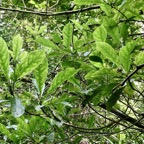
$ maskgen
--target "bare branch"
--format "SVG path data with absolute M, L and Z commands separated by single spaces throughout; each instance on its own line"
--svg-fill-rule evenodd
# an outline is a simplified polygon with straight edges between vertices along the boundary
M 38 15 L 43 16 L 49 17 L 52 16 L 56 16 L 63 15 L 74 14 L 83 12 L 91 10 L 98 9 L 101 7 L 99 6 L 91 6 L 93 7 L 88 7 L 81 9 L 69 11 L 55 12 L 47 12 L 49 13 L 45 12 L 32 11 L 16 9 L 8 8 L 0 7 L 0 10 L 3 10 L 16 12 L 30 14 Z

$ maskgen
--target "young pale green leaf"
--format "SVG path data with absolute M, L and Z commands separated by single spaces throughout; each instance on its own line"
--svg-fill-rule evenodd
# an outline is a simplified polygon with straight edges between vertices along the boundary
M 118 89 L 111 95 L 106 104 L 106 108 L 109 112 L 112 108 L 116 103 L 118 99 L 119 99 L 122 92 L 124 88 L 125 87 L 122 87 Z
M 47 92 L 50 93 L 54 92 L 58 86 L 62 84 L 64 81 L 68 80 L 78 72 L 80 70 L 77 70 L 73 68 L 69 68 L 65 69 L 65 70 L 58 73 L 53 80 L 50 87 Z
M 144 52 L 140 52 L 135 58 L 135 64 L 138 65 L 144 64 Z
M 64 27 L 63 32 L 63 43 L 65 47 L 70 49 L 70 46 L 72 42 L 72 41 L 73 27 L 71 23 L 69 23 Z
M 4 134 L 5 135 L 10 139 L 14 141 L 14 139 L 11 132 L 6 128 L 6 126 L 0 123 L 0 133 Z
M 93 36 L 97 43 L 98 42 L 105 42 L 105 41 L 107 37 L 107 33 L 106 29 L 102 26 L 99 27 L 95 29 L 97 30 L 94 31 Z
M 105 3 L 101 4 L 100 5 L 101 9 L 105 12 L 107 16 L 111 16 L 111 6 L 107 4 L 103 4 Z
M 42 37 L 37 37 L 35 41 L 39 44 L 40 44 L 45 47 L 47 47 L 54 50 L 60 50 L 57 45 L 56 46 L 53 42 Z
M 24 114 L 25 107 L 22 105 L 21 100 L 16 97 L 14 97 L 11 101 L 11 109 L 12 115 L 16 118 L 17 118 Z
M 130 68 L 131 62 L 131 53 L 134 48 L 136 44 L 137 43 L 133 41 L 128 43 L 127 43 L 125 47 L 124 45 L 124 47 L 120 49 L 119 54 L 119 58 L 121 63 L 126 71 L 128 72 Z
M 9 75 L 9 54 L 7 45 L 5 41 L 1 38 L 0 39 L 0 67 L 2 70 L 7 79 L 8 79 Z
M 16 79 L 21 78 L 30 73 L 41 64 L 45 56 L 45 52 L 44 51 L 36 50 L 31 52 L 16 66 L 15 73 L 15 79 L 18 80 Z
M 14 60 L 17 60 L 20 53 L 20 51 L 23 45 L 23 41 L 21 36 L 19 34 L 15 36 L 12 41 L 12 46 L 13 50 Z
M 45 57 L 40 65 L 34 70 L 34 74 L 36 81 L 38 91 L 40 95 L 42 95 L 45 84 L 46 78 L 47 78 L 48 70 L 48 63 L 46 57 Z
M 96 42 L 98 50 L 105 56 L 105 58 L 109 59 L 110 61 L 114 63 L 118 66 L 119 66 L 119 60 L 115 50 L 108 44 L 105 42 L 98 42 L 97 44 Z
M 97 4 L 102 3 L 102 0 L 74 0 L 75 4 L 80 5 L 86 5 Z

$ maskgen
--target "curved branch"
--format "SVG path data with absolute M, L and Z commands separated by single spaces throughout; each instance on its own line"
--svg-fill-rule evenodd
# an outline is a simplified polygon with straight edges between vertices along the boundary
M 95 5 L 97 6 L 93 6 L 80 9 L 76 10 L 69 11 L 55 12 L 46 12 L 48 13 L 44 12 L 32 11 L 27 11 L 29 10 L 25 11 L 27 10 L 14 9 L 2 7 L 0 7 L 0 10 L 10 11 L 22 13 L 31 14 L 43 16 L 49 17 L 52 16 L 56 16 L 63 15 L 74 14 L 83 12 L 91 10 L 98 9 L 101 7 L 99 6 Z

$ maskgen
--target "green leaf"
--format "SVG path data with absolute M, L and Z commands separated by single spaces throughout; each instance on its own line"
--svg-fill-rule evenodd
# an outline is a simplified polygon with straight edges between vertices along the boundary
M 89 59 L 94 62 L 98 62 L 103 63 L 102 59 L 100 57 L 96 56 L 90 56 Z
M 135 58 L 135 64 L 138 65 L 144 64 L 144 52 L 140 52 Z
M 7 45 L 5 41 L 1 38 L 0 39 L 0 66 L 3 72 L 7 79 L 8 79 L 9 75 L 9 54 Z
M 107 16 L 111 16 L 112 11 L 111 10 L 111 6 L 106 4 L 100 4 L 101 9 L 105 12 Z
M 114 63 L 118 66 L 119 66 L 119 60 L 115 50 L 108 44 L 104 42 L 98 42 L 97 44 L 96 42 L 98 50 L 105 56 L 105 58 L 109 59 L 110 61 Z
M 133 50 L 136 44 L 136 42 L 132 41 L 133 42 L 129 42 L 125 45 L 127 46 L 124 46 L 124 47 L 120 49 L 119 54 L 119 58 L 121 63 L 126 71 L 128 72 L 130 68 L 131 64 L 131 53 Z
M 10 139 L 14 141 L 14 139 L 11 133 L 6 127 L 6 126 L 0 123 L 0 133 L 4 134 L 5 135 Z
M 48 71 L 48 63 L 46 58 L 44 58 L 41 64 L 34 70 L 34 74 L 36 81 L 38 91 L 41 96 L 42 94 L 44 89 L 45 83 L 47 77 Z
M 12 97 L 11 103 L 11 107 L 12 115 L 16 118 L 17 118 L 23 115 L 24 113 L 25 107 L 22 105 L 21 100 L 16 97 L 14 97 L 13 99 Z
M 60 50 L 57 45 L 53 43 L 53 42 L 42 37 L 37 37 L 35 41 L 36 42 L 39 44 L 40 44 L 45 47 L 47 47 L 53 50 Z
M 18 80 L 16 79 L 21 78 L 30 73 L 41 64 L 45 56 L 45 52 L 44 51 L 36 50 L 31 52 L 16 66 L 15 73 L 15 79 Z
M 47 92 L 50 93 L 54 92 L 58 86 L 62 84 L 64 81 L 68 80 L 78 72 L 80 70 L 77 70 L 73 68 L 69 68 L 65 69 L 65 70 L 58 73 L 53 80 L 50 87 Z
M 14 53 L 14 60 L 17 60 L 19 56 L 20 52 L 21 49 L 23 45 L 23 41 L 21 36 L 19 34 L 15 36 L 12 41 L 13 55 Z
M 116 103 L 118 99 L 119 99 L 122 92 L 124 88 L 125 87 L 122 87 L 118 89 L 111 95 L 106 104 L 106 108 L 109 112 L 112 108 Z
M 74 0 L 75 4 L 80 5 L 88 5 L 95 4 L 102 3 L 102 0 Z
M 93 34 L 93 36 L 97 43 L 98 42 L 104 42 L 105 41 L 107 37 L 107 33 L 106 29 L 102 26 L 101 26 L 97 28 L 96 29 Z
M 71 23 L 68 23 L 63 29 L 63 43 L 66 48 L 70 49 L 70 46 L 72 42 L 72 41 L 73 27 Z

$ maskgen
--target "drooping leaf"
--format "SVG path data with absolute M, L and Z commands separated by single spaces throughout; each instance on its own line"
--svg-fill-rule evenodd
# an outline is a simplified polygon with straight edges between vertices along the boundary
M 95 4 L 102 3 L 102 0 L 74 0 L 74 2 L 78 5 L 88 5 Z
M 98 42 L 97 44 L 96 42 L 98 50 L 105 56 L 105 58 L 109 59 L 110 61 L 114 63 L 118 66 L 119 66 L 119 60 L 116 52 L 110 45 L 105 42 Z
M 138 65 L 144 64 L 144 52 L 140 52 L 135 58 L 135 64 Z
M 17 118 L 23 115 L 24 113 L 25 108 L 22 104 L 20 99 L 18 97 L 14 97 L 13 99 L 12 97 L 11 104 L 11 109 L 12 115 L 16 118 Z
M 8 48 L 6 43 L 1 37 L 0 39 L 0 67 L 2 70 L 7 79 L 8 79 L 9 75 L 9 57 Z
M 106 29 L 102 26 L 101 26 L 97 28 L 96 29 L 93 34 L 93 36 L 97 43 L 98 42 L 104 42 L 105 41 L 107 37 L 107 33 Z
M 63 43 L 66 48 L 70 49 L 70 46 L 72 42 L 72 41 L 73 27 L 71 23 L 69 23 L 64 27 L 63 32 Z
M 42 94 L 44 89 L 45 83 L 47 77 L 48 71 L 48 63 L 46 58 L 44 58 L 41 64 L 34 70 L 34 74 L 36 81 L 38 91 L 40 94 L 41 96 Z
M 69 79 L 76 74 L 79 70 L 77 70 L 73 68 L 69 68 L 65 69 L 65 70 L 58 73 L 53 80 L 49 89 L 48 88 L 48 93 L 51 93 L 55 91 L 57 87 L 63 83 L 65 81 Z
M 125 47 L 124 45 L 124 47 L 120 49 L 119 56 L 121 63 L 126 71 L 128 72 L 130 68 L 131 62 L 131 53 L 135 46 L 136 42 L 132 41 L 132 42 L 127 43 Z
M 15 36 L 12 41 L 12 46 L 13 50 L 14 60 L 17 60 L 20 53 L 20 51 L 23 45 L 23 41 L 21 36 L 19 34 Z
M 122 87 L 118 89 L 113 93 L 112 94 L 108 100 L 106 104 L 106 108 L 109 112 L 111 110 L 116 103 L 118 99 L 119 99 L 122 92 L 124 88 L 125 87 Z
M 17 65 L 15 71 L 15 79 L 18 80 L 16 79 L 21 78 L 30 73 L 41 64 L 45 56 L 45 52 L 44 51 L 36 50 L 31 52 L 18 64 Z

